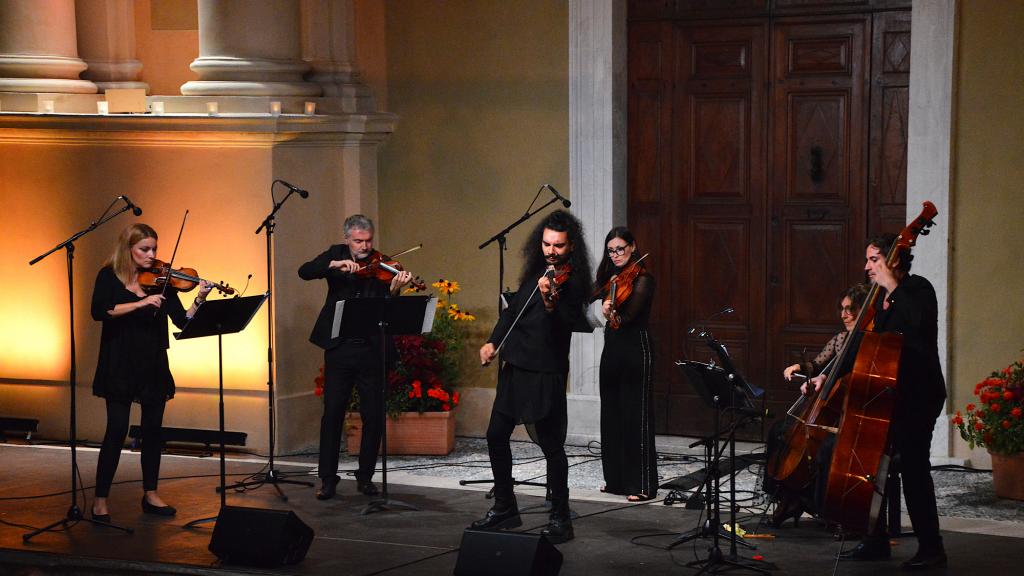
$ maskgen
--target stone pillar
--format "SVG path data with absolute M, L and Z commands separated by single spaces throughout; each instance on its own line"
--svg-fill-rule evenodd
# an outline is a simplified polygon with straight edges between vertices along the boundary
M 138 80 L 143 64 L 136 59 L 135 24 L 134 19 L 134 0 L 75 0 L 78 37 L 78 52 L 88 65 L 88 69 L 82 74 L 83 78 L 94 81 L 101 91 L 122 88 L 149 89 L 147 84 Z
M 602 254 L 604 236 L 612 226 L 626 223 L 626 60 L 626 0 L 569 0 L 570 168 L 570 189 L 573 213 L 582 220 L 594 269 Z M 603 342 L 603 331 L 599 329 L 592 334 L 574 334 L 570 354 L 569 436 L 576 441 L 596 439 L 600 433 L 599 365 Z
M 356 62 L 355 45 L 355 16 L 353 0 L 301 0 L 302 57 L 312 68 L 306 79 L 323 87 L 323 96 L 343 98 L 342 109 L 346 112 L 374 111 L 375 105 L 370 89 L 358 80 L 359 73 Z
M 949 349 L 950 287 L 949 276 L 951 271 L 950 230 L 952 204 L 950 194 L 953 153 L 953 108 L 956 8 L 956 0 L 936 0 L 932 2 L 915 2 L 912 9 L 911 32 L 911 65 L 909 93 L 907 221 L 919 215 L 924 200 L 931 200 L 939 211 L 929 235 L 914 252 L 913 272 L 929 279 L 935 288 L 938 304 L 938 346 L 941 364 L 948 386 L 951 375 L 948 369 Z M 931 452 L 933 460 L 950 457 L 951 451 L 950 422 L 944 413 L 938 420 L 934 429 Z
M 75 0 L 0 0 L 0 92 L 95 93 L 98 89 L 92 81 L 79 79 L 79 74 L 86 69 L 86 63 L 78 57 L 76 34 Z
M 199 0 L 199 56 L 189 67 L 199 75 L 199 80 L 185 83 L 181 88 L 182 95 L 190 96 L 227 95 L 248 96 L 319 96 L 322 91 L 319 85 L 303 81 L 303 75 L 310 67 L 301 60 L 299 3 L 292 0 Z

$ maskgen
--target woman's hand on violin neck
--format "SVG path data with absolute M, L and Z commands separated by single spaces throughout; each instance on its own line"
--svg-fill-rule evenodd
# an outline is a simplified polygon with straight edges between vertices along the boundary
M 329 269 L 336 269 L 346 273 L 353 273 L 360 269 L 360 265 L 354 261 L 349 259 L 343 260 L 334 260 L 329 263 Z
M 199 292 L 197 298 L 201 300 L 205 300 L 206 296 L 211 292 L 214 287 L 212 283 L 204 279 L 200 281 Z

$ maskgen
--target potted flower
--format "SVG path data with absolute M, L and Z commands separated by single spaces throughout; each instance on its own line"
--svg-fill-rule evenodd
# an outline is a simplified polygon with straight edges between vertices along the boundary
M 389 418 L 387 422 L 388 454 L 411 454 L 444 455 L 454 450 L 455 422 L 453 410 L 459 403 L 459 393 L 454 388 L 459 376 L 459 356 L 465 336 L 461 323 L 475 320 L 474 316 L 460 309 L 452 296 L 461 290 L 457 282 L 441 279 L 431 285 L 438 291 L 438 301 L 432 333 L 421 335 L 398 336 L 393 338 L 398 358 L 394 366 L 388 371 L 385 404 Z M 349 454 L 358 454 L 362 428 L 358 407 L 358 395 L 355 390 L 346 421 L 346 440 Z M 322 375 L 318 379 L 318 395 L 322 389 Z
M 1000 497 L 1024 500 L 1024 363 L 1018 361 L 1001 370 L 996 371 L 975 386 L 974 392 L 978 403 L 967 403 L 963 414 L 958 409 L 951 421 L 959 430 L 961 436 L 971 448 L 984 446 L 992 457 L 993 481 L 995 492 Z

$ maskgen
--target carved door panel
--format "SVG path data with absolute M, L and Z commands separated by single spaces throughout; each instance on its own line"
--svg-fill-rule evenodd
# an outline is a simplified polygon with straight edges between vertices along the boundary
M 861 16 L 828 22 L 779 21 L 773 28 L 771 164 L 769 247 L 770 260 L 769 297 L 772 368 L 778 369 L 801 360 L 805 351 L 812 358 L 840 327 L 835 296 L 862 277 L 863 239 L 866 226 L 866 159 L 869 52 L 870 18 Z M 769 401 L 777 415 L 793 400 L 793 389 L 777 377 L 769 379 Z

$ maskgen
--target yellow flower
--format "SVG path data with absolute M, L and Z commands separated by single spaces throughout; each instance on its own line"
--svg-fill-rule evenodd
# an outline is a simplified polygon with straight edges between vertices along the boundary
M 433 283 L 431 286 L 446 294 L 450 295 L 460 291 L 460 286 L 459 288 L 458 282 L 446 280 L 442 278 L 437 282 Z

